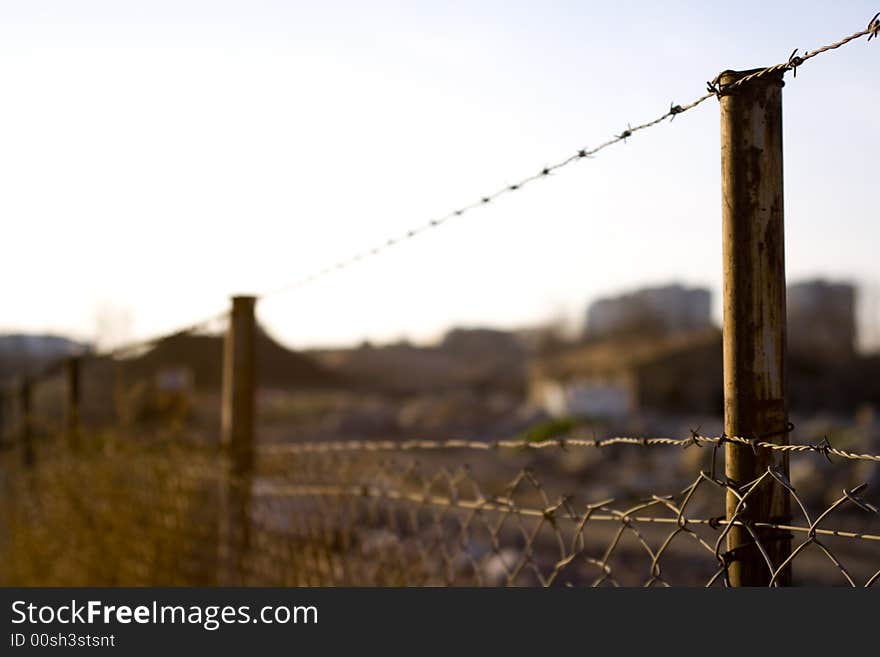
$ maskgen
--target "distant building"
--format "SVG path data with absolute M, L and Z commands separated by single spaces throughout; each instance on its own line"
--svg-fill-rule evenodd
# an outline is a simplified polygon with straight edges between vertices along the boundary
M 530 399 L 553 416 L 569 416 L 614 418 L 645 410 L 709 414 L 721 414 L 723 394 L 721 332 L 711 328 L 686 334 L 649 337 L 623 336 L 578 346 L 537 360 L 533 366 L 530 379 Z
M 687 288 L 681 285 L 670 285 L 661 287 L 647 288 L 619 296 L 600 299 L 590 305 L 587 312 L 586 337 L 590 339 L 600 339 L 615 335 L 674 335 L 705 329 L 711 326 L 710 312 L 711 298 L 709 290 L 704 288 Z
M 484 357 L 505 354 L 519 357 L 523 351 L 523 346 L 515 333 L 489 328 L 452 328 L 445 334 L 440 345 L 441 349 L 466 356 Z
M 41 334 L 7 334 L 0 336 L 0 354 L 9 354 L 22 355 L 37 359 L 48 359 L 84 353 L 88 349 L 88 345 L 60 336 Z
M 392 394 L 419 394 L 467 390 L 496 390 L 520 394 L 524 391 L 526 351 L 515 333 L 487 328 L 454 328 L 447 332 L 439 344 L 430 346 L 420 346 L 404 343 L 344 349 L 319 350 L 312 353 L 319 363 L 354 387 L 370 392 Z
M 848 360 L 854 357 L 856 341 L 855 287 L 848 283 L 836 283 L 823 280 L 811 280 L 788 286 L 787 294 L 787 339 L 789 353 L 817 361 L 827 362 L 840 359 Z
M 145 353 L 137 357 L 122 360 L 119 364 L 126 381 L 152 381 L 158 389 L 170 392 L 192 389 L 201 390 L 217 390 L 221 388 L 224 336 L 206 335 L 173 335 L 160 341 Z M 287 349 L 272 338 L 262 327 L 257 326 L 255 338 L 256 382 L 261 388 L 286 389 L 324 389 L 338 384 L 337 377 L 310 355 Z
M 59 358 L 88 353 L 91 349 L 90 345 L 74 341 L 60 336 L 39 334 L 6 334 L 0 336 L 0 381 L 13 379 L 15 377 L 26 376 L 38 371 L 48 363 Z

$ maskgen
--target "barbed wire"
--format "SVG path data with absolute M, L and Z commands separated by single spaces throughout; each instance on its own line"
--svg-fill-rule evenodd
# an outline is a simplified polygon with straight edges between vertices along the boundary
M 316 441 L 261 445 L 258 450 L 266 455 L 344 452 L 379 452 L 433 450 L 454 450 L 458 449 L 488 451 L 503 449 L 528 450 L 583 448 L 602 448 L 615 445 L 687 447 L 705 445 L 719 447 L 726 443 L 740 444 L 753 448 L 792 453 L 813 453 L 825 456 L 836 456 L 847 460 L 880 462 L 880 455 L 856 452 L 833 447 L 826 438 L 818 444 L 777 444 L 764 440 L 733 436 L 704 436 L 694 432 L 689 438 L 647 437 L 631 437 L 619 436 L 600 439 L 575 437 L 566 437 L 537 441 L 531 441 L 522 438 L 488 441 L 460 439 L 436 440 L 368 440 Z
M 869 21 L 868 27 L 838 41 L 807 52 L 798 57 L 796 48 L 786 61 L 757 71 L 728 85 L 720 85 L 720 74 L 712 81 L 707 83 L 708 92 L 685 104 L 671 103 L 669 109 L 653 120 L 634 126 L 628 125 L 625 130 L 595 147 L 584 147 L 556 163 L 542 167 L 538 172 L 483 196 L 469 203 L 407 231 L 394 236 L 371 248 L 342 259 L 291 282 L 262 293 L 262 299 L 300 288 L 328 275 L 349 267 L 363 260 L 377 255 L 403 242 L 414 238 L 451 220 L 462 216 L 476 209 L 490 204 L 500 197 L 521 190 L 526 186 L 578 161 L 590 158 L 606 148 L 625 141 L 636 133 L 652 127 L 698 106 L 713 96 L 719 97 L 745 84 L 776 72 L 794 71 L 807 61 L 821 54 L 838 48 L 861 37 L 868 36 L 868 40 L 877 36 L 880 29 L 880 12 Z
M 750 548 L 766 566 L 768 585 L 778 586 L 785 571 L 812 545 L 818 550 L 820 561 L 810 557 L 803 570 L 812 579 L 821 559 L 833 565 L 848 585 L 874 586 L 880 576 L 875 548 L 880 534 L 826 526 L 830 517 L 846 506 L 878 518 L 878 509 L 861 497 L 865 484 L 846 489 L 814 516 L 781 469 L 771 467 L 754 480 L 738 486 L 703 470 L 681 491 L 673 495 L 653 494 L 633 502 L 611 497 L 583 504 L 568 494 L 552 495 L 533 468 L 523 468 L 496 494 L 483 493 L 491 475 L 462 464 L 428 470 L 424 462 L 372 461 L 360 453 L 345 457 L 324 452 L 288 466 L 275 462 L 253 482 L 255 514 L 264 518 L 254 530 L 263 536 L 281 533 L 279 552 L 287 541 L 302 541 L 323 558 L 307 565 L 315 584 L 385 584 L 390 570 L 395 583 L 409 585 L 486 584 L 486 571 L 502 569 L 502 585 L 589 583 L 588 571 L 599 569 L 592 585 L 632 580 L 640 553 L 649 563 L 646 585 L 696 582 L 705 571 L 704 585 L 729 584 L 729 568 Z M 750 517 L 748 508 L 759 495 L 769 494 L 768 486 L 789 497 L 803 524 L 787 519 L 757 519 Z M 672 547 L 680 535 L 717 564 L 710 572 L 695 561 L 693 550 Z M 725 497 L 736 500 L 735 508 L 720 516 L 699 515 L 714 508 L 723 511 Z M 793 549 L 783 554 L 772 549 L 775 540 L 795 538 Z M 730 547 L 727 539 L 732 528 L 744 529 L 746 541 Z M 340 558 L 344 567 L 337 573 L 316 565 Z M 857 542 L 871 547 L 865 551 L 855 549 Z M 357 561 L 364 572 L 350 566 Z M 855 515 L 840 516 L 853 522 Z
M 499 562 L 504 583 L 515 584 L 527 570 L 545 587 L 569 576 L 569 567 L 578 562 L 600 571 L 592 584 L 617 583 L 611 560 L 629 534 L 650 563 L 645 585 L 669 585 L 667 569 L 661 569 L 661 559 L 670 556 L 676 536 L 688 537 L 717 562 L 707 584 L 728 583 L 728 570 L 743 547 L 756 551 L 768 568 L 769 585 L 779 585 L 784 571 L 814 545 L 852 586 L 857 580 L 824 539 L 879 542 L 880 534 L 819 526 L 845 505 L 878 515 L 878 509 L 860 496 L 866 485 L 849 488 L 814 517 L 783 472 L 771 467 L 753 481 L 740 485 L 714 475 L 716 450 L 728 443 L 792 454 L 805 452 L 854 461 L 880 462 L 880 456 L 832 447 L 827 438 L 817 444 L 775 444 L 766 438 L 791 432 L 792 424 L 783 430 L 759 436 L 703 436 L 694 431 L 689 438 L 635 437 L 586 438 L 575 434 L 548 440 L 367 440 L 312 442 L 259 446 L 258 455 L 316 455 L 330 458 L 297 459 L 297 467 L 266 472 L 239 479 L 216 452 L 202 455 L 204 476 L 193 477 L 192 455 L 152 454 L 149 469 L 144 460 L 94 453 L 98 465 L 83 458 L 75 469 L 57 455 L 53 467 L 14 471 L 0 482 L 15 493 L 0 495 L 7 506 L 0 519 L 5 524 L 26 505 L 27 512 L 9 534 L 17 545 L 26 531 L 34 541 L 18 557 L 30 557 L 32 553 L 64 554 L 72 561 L 84 560 L 96 577 L 105 571 L 108 543 L 136 583 L 173 573 L 181 584 L 210 580 L 218 544 L 227 540 L 213 514 L 230 500 L 216 495 L 220 478 L 234 490 L 254 492 L 254 506 L 241 515 L 241 532 L 253 532 L 255 540 L 246 557 L 249 581 L 279 583 L 307 568 L 317 583 L 376 583 L 384 567 L 399 568 L 403 583 L 453 583 L 470 567 L 474 582 L 483 583 L 487 564 Z M 371 464 L 364 454 L 398 451 L 469 449 L 486 453 L 501 449 L 532 450 L 610 447 L 614 445 L 687 447 L 712 445 L 712 471 L 700 473 L 679 495 L 653 495 L 619 509 L 613 497 L 576 508 L 571 495 L 550 496 L 532 469 L 523 468 L 499 494 L 484 495 L 475 476 L 465 467 L 425 474 L 415 465 Z M 880 12 L 865 29 L 798 57 L 795 49 L 786 62 L 755 71 L 726 86 L 716 77 L 705 94 L 687 105 L 674 105 L 655 119 L 627 129 L 595 147 L 583 149 L 523 179 L 375 247 L 268 293 L 263 297 L 303 285 L 383 251 L 506 195 L 691 109 L 764 76 L 793 71 L 812 58 L 867 35 L 869 41 L 880 34 Z M 746 511 L 760 487 L 782 487 L 803 517 L 804 525 L 785 518 L 755 521 Z M 224 312 L 163 335 L 81 355 L 85 357 L 124 357 L 174 337 L 199 333 L 230 314 Z M 693 509 L 696 491 L 706 489 L 721 492 L 728 503 L 727 517 L 710 517 Z M 617 526 L 599 557 L 589 553 L 585 528 L 591 520 Z M 774 562 L 772 544 L 793 533 L 802 538 L 782 560 Z M 670 527 L 659 547 L 652 547 L 639 526 Z M 731 528 L 743 529 L 748 543 L 724 550 Z M 56 376 L 64 359 L 58 359 L 28 378 Z M 482 555 L 474 555 L 472 534 L 482 530 Z M 880 571 L 872 564 L 865 586 L 880 582 Z M 82 551 L 58 548 L 74 534 Z M 409 505 L 404 520 L 388 507 L 397 503 Z M 311 562 L 297 561 L 301 545 Z M 353 453 L 347 465 L 341 464 L 343 453 Z M 36 488 L 34 476 L 44 476 L 43 485 Z M 191 572 L 174 572 L 186 562 Z M 706 537 L 706 528 L 717 531 L 714 539 Z M 290 505 L 295 497 L 311 503 Z M 517 545 L 510 560 L 505 549 Z M 178 559 L 180 547 L 189 563 Z M 82 573 L 79 564 L 68 573 Z
M 486 206 L 501 197 L 523 189 L 530 184 L 547 177 L 551 174 L 580 160 L 590 158 L 608 147 L 625 141 L 635 133 L 649 128 L 677 115 L 694 108 L 712 96 L 707 94 L 686 105 L 671 105 L 668 111 L 653 120 L 634 126 L 629 126 L 618 135 L 593 148 L 581 148 L 573 154 L 555 163 L 542 167 L 538 172 L 496 190 L 472 202 L 431 220 L 426 223 L 390 238 L 372 248 L 362 251 L 294 281 L 261 294 L 261 298 L 266 298 L 302 287 L 320 278 L 351 266 L 367 258 L 375 256 L 400 243 L 416 237 L 429 230 L 440 227 L 451 220 L 462 216 L 478 208 Z
M 508 462 L 512 475 L 499 473 L 500 461 L 490 459 L 485 470 L 476 462 L 384 459 L 380 455 L 325 453 L 259 462 L 251 475 L 235 474 L 218 450 L 192 448 L 159 452 L 132 445 L 121 453 L 95 452 L 77 460 L 59 451 L 31 472 L 15 464 L 0 481 L 0 521 L 16 540 L 0 547 L 0 560 L 15 556 L 0 579 L 49 585 L 112 583 L 168 585 L 212 582 L 214 569 L 241 568 L 241 585 L 459 585 L 731 585 L 729 571 L 744 549 L 755 550 L 767 567 L 767 579 L 774 587 L 793 562 L 804 581 L 829 583 L 834 576 L 849 585 L 875 586 L 880 578 L 877 547 L 880 536 L 867 521 L 878 518 L 878 509 L 862 497 L 866 484 L 848 487 L 833 497 L 798 492 L 781 470 L 771 467 L 753 481 L 740 485 L 706 470 L 684 474 L 690 484 L 672 494 L 646 493 L 646 488 L 605 487 L 581 480 L 571 495 L 571 480 Z M 753 519 L 747 508 L 770 487 L 790 497 L 795 517 Z M 727 538 L 732 527 L 745 532 L 747 542 L 731 547 Z M 780 555 L 771 548 L 782 536 L 792 538 L 792 549 Z M 736 499 L 736 508 L 725 514 L 724 500 Z M 30 562 L 49 564 L 35 571 L 23 569 Z M 818 503 L 820 511 L 812 514 L 807 505 Z
M 792 71 L 796 78 L 797 68 L 807 61 L 821 54 L 838 48 L 854 40 L 867 36 L 869 41 L 880 34 L 880 11 L 871 18 L 865 29 L 856 32 L 838 41 L 807 52 L 800 56 L 797 55 L 798 49 L 793 50 L 787 61 L 754 72 L 726 85 L 720 85 L 721 73 L 713 80 L 707 83 L 708 91 L 720 97 L 744 85 L 773 73 Z
M 373 248 L 357 253 L 292 282 L 264 292 L 259 298 L 265 298 L 302 287 L 318 279 L 376 255 L 402 242 L 416 237 L 429 230 L 440 226 L 475 209 L 488 205 L 503 196 L 521 190 L 526 186 L 578 161 L 589 158 L 614 145 L 625 141 L 637 133 L 652 127 L 698 106 L 713 96 L 721 96 L 743 85 L 770 74 L 796 70 L 807 61 L 821 54 L 838 48 L 857 39 L 867 36 L 869 41 L 880 33 L 880 11 L 869 22 L 867 27 L 842 39 L 798 56 L 796 48 L 786 61 L 757 71 L 725 86 L 720 84 L 720 74 L 712 81 L 707 83 L 708 92 L 686 104 L 671 103 L 669 109 L 654 119 L 635 126 L 628 125 L 621 133 L 592 148 L 584 147 L 560 161 L 543 167 L 536 173 L 499 189 L 457 209 L 389 239 Z M 118 357 L 152 347 L 162 341 L 173 337 L 195 333 L 228 316 L 228 310 L 164 334 L 127 343 L 103 350 L 93 351 L 82 354 L 87 357 Z M 56 374 L 66 358 L 59 358 L 28 378 L 38 380 Z

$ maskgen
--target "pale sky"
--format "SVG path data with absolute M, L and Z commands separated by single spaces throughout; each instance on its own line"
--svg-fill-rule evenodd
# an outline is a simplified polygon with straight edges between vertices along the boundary
M 231 293 L 269 290 L 463 205 L 579 150 L 703 94 L 706 81 L 725 68 L 744 69 L 785 61 L 793 48 L 812 49 L 863 28 L 877 10 L 876 2 L 412 2 L 289 2 L 258 0 L 89 1 L 0 0 L 0 274 L 3 296 L 0 331 L 50 331 L 90 339 L 108 308 L 131 317 L 130 338 L 158 334 L 220 311 Z M 259 316 L 275 335 L 293 347 L 398 339 L 428 340 L 453 324 L 515 326 L 561 317 L 578 322 L 589 299 L 646 284 L 679 281 L 711 287 L 719 319 L 721 272 L 719 123 L 717 101 L 711 99 L 696 109 L 372 260 L 258 305 Z M 789 280 L 825 275 L 867 286 L 861 310 L 869 334 L 878 326 L 880 282 L 877 182 L 880 43 L 861 40 L 806 63 L 784 87 L 787 267 Z

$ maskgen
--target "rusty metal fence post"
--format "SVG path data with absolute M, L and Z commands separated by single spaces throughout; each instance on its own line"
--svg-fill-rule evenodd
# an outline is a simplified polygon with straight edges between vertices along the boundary
M 782 71 L 777 71 L 720 93 L 721 133 L 723 248 L 723 346 L 725 433 L 729 436 L 756 438 L 787 445 L 788 422 L 784 386 L 786 316 L 783 218 Z M 734 587 L 768 585 L 772 573 L 746 526 L 734 525 L 728 534 L 729 580 Z M 731 491 L 727 493 L 726 518 L 747 523 L 789 521 L 791 503 L 786 489 L 772 481 L 765 481 L 749 495 L 747 503 L 737 511 L 739 500 Z M 788 456 L 774 451 L 728 442 L 725 447 L 726 476 L 732 486 L 741 486 L 757 479 L 771 467 L 781 468 L 788 476 Z M 776 530 L 757 530 L 757 537 L 776 569 L 791 551 L 790 537 Z M 724 71 L 719 78 L 721 90 L 754 71 Z M 790 568 L 777 580 L 781 584 L 791 584 Z
M 232 298 L 232 308 L 224 344 L 221 432 L 221 442 L 228 456 L 227 468 L 221 507 L 220 530 L 220 566 L 219 579 L 222 584 L 240 585 L 244 583 L 245 560 L 250 544 L 250 510 L 252 475 L 254 456 L 255 385 L 255 308 L 256 298 L 251 296 L 237 296 Z
M 72 451 L 78 449 L 80 441 L 80 359 L 77 355 L 65 360 L 65 429 L 68 446 Z
M 5 447 L 7 436 L 7 428 L 9 424 L 10 411 L 9 406 L 8 394 L 5 386 L 0 385 L 0 449 Z
M 19 393 L 20 409 L 20 436 L 22 451 L 22 462 L 25 467 L 33 467 L 35 463 L 35 452 L 33 442 L 32 392 L 32 384 L 29 378 L 24 378 L 20 383 Z
M 15 430 L 14 425 L 16 397 L 14 388 L 10 385 L 0 387 L 0 448 L 4 448 L 8 445 L 15 445 Z

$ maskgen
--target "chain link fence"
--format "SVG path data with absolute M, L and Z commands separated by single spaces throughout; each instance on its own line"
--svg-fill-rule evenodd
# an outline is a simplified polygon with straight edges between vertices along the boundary
M 691 440 L 689 448 L 637 439 L 626 442 L 557 441 L 514 447 L 496 443 L 299 443 L 258 449 L 252 475 L 234 476 L 221 450 L 169 445 L 105 445 L 75 456 L 43 445 L 36 468 L 23 468 L 14 452 L 5 452 L 0 510 L 0 583 L 7 585 L 196 585 L 227 584 L 305 586 L 725 586 L 737 553 L 727 549 L 727 534 L 733 526 L 744 527 L 752 541 L 736 549 L 755 549 L 763 556 L 773 586 L 790 569 L 795 584 L 871 586 L 880 578 L 880 517 L 863 483 L 816 494 L 815 481 L 791 482 L 774 468 L 744 486 L 732 487 L 723 474 L 723 450 Z M 768 486 L 791 496 L 794 518 L 750 523 L 746 511 L 753 495 Z M 767 545 L 788 538 L 793 547 L 787 560 L 773 564 Z M 846 460 L 827 465 L 837 470 L 864 463 L 875 480 L 877 465 L 869 460 Z M 665 482 L 681 480 L 673 489 L 650 491 L 648 474 Z M 590 466 L 574 474 L 564 461 L 586 457 Z M 735 496 L 738 510 L 726 519 L 725 497 Z M 819 454 L 794 451 L 799 459 L 823 459 Z

